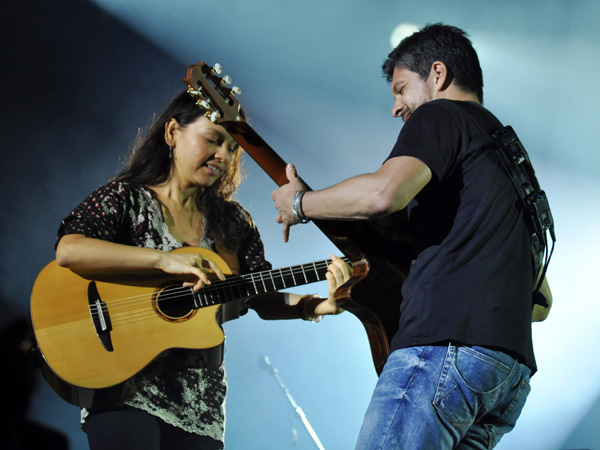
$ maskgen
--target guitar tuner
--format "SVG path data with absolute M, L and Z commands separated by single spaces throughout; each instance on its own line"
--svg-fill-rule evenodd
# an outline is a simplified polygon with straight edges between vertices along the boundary
M 220 76 L 222 69 L 221 65 L 217 63 L 213 68 L 202 61 L 198 61 L 196 65 L 189 66 L 187 72 L 186 77 L 182 79 L 188 87 L 188 91 L 189 95 L 195 98 L 197 105 L 205 111 L 205 115 L 214 123 L 235 122 L 245 122 L 244 115 L 236 95 L 241 95 L 242 91 L 238 86 L 231 86 L 232 80 L 229 75 Z

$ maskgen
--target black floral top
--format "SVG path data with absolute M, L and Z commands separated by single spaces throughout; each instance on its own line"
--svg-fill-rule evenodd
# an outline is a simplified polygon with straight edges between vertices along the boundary
M 63 235 L 76 233 L 90 237 L 124 244 L 169 251 L 187 245 L 178 241 L 171 235 L 163 217 L 160 204 L 149 189 L 137 188 L 122 182 L 112 182 L 99 188 L 91 194 L 61 222 L 58 232 L 58 241 Z M 170 424 L 195 434 L 206 436 L 224 442 L 226 379 L 223 364 L 218 367 L 198 368 L 166 371 L 125 402 L 127 405 L 144 410 Z M 238 255 L 242 273 L 270 269 L 270 263 L 265 260 L 263 244 L 248 212 L 240 205 L 235 203 L 239 210 L 238 230 L 242 238 L 242 245 Z M 215 244 L 205 227 L 200 246 L 216 251 Z M 84 409 L 81 414 L 83 423 L 89 412 Z

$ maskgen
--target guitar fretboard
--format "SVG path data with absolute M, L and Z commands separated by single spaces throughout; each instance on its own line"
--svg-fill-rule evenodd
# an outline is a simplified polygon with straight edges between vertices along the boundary
M 261 271 L 228 278 L 224 281 L 214 281 L 194 294 L 194 302 L 196 308 L 224 303 L 238 299 L 244 298 L 325 280 L 328 265 L 331 264 L 331 260 L 324 260 L 285 268 Z

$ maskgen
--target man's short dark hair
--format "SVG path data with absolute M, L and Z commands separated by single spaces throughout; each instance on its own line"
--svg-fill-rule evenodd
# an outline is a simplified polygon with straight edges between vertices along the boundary
M 483 102 L 483 77 L 478 57 L 466 32 L 456 27 L 439 23 L 427 25 L 417 32 L 403 39 L 398 45 L 388 56 L 382 67 L 384 74 L 390 83 L 393 77 L 393 72 L 396 67 L 407 69 L 418 74 L 421 78 L 426 79 L 429 75 L 432 65 L 436 60 L 444 63 L 448 69 L 451 81 L 462 89 L 475 93 L 482 104 Z

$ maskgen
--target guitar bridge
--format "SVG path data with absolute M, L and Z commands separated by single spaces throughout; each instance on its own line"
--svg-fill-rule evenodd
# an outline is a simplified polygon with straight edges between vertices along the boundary
M 101 299 L 99 295 L 95 281 L 91 281 L 88 286 L 88 300 L 91 317 L 97 334 L 103 347 L 108 351 L 114 351 L 110 333 L 112 330 L 112 326 L 107 306 Z

